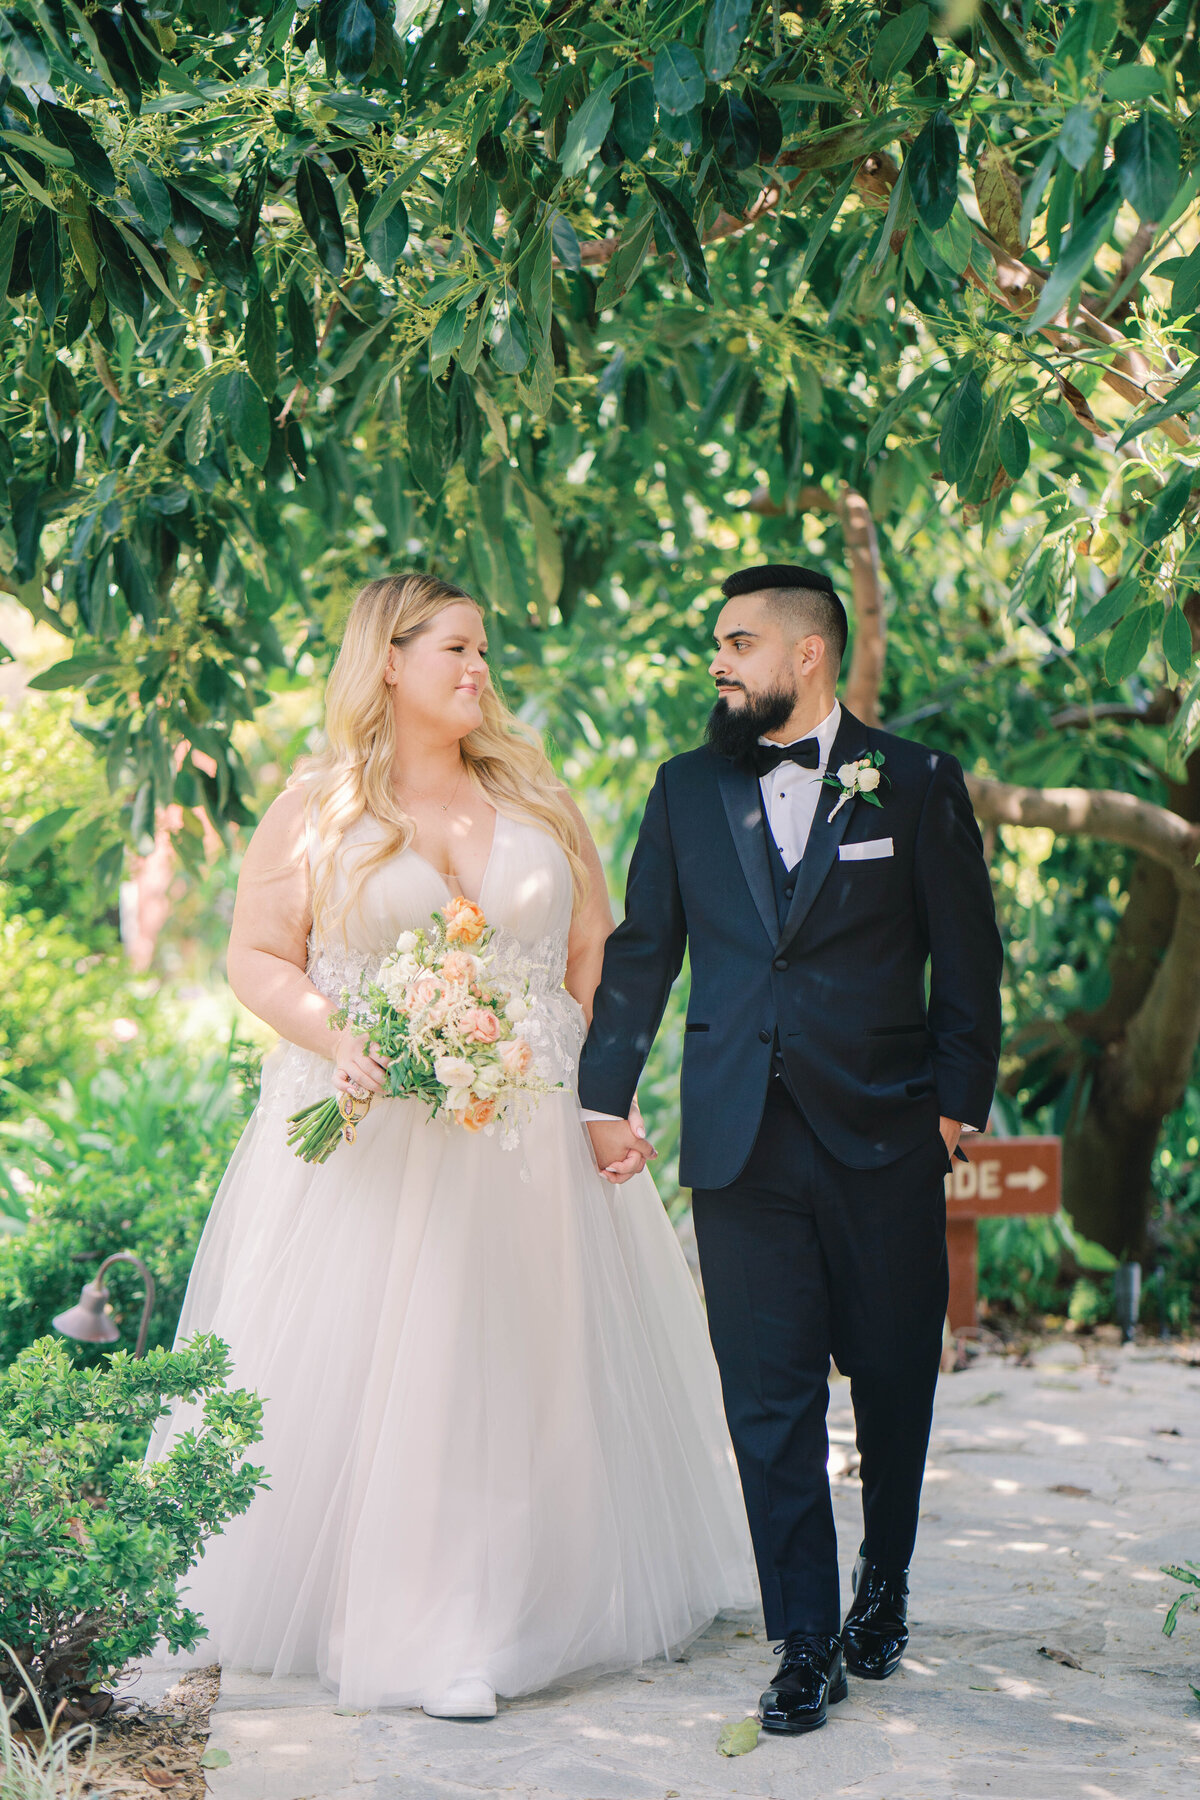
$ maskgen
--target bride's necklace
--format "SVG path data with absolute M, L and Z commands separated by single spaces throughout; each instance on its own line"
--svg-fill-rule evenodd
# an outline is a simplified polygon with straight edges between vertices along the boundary
M 437 805 L 443 816 L 448 810 L 456 796 L 461 782 L 463 771 L 463 765 L 460 759 L 459 771 L 454 785 L 448 798 L 444 803 L 437 800 L 435 796 L 423 793 L 417 790 L 409 790 L 412 796 L 420 801 L 425 801 Z

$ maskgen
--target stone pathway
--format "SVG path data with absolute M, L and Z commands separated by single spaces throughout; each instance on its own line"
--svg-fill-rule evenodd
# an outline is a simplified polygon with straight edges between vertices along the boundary
M 1174 1640 L 1161 1636 L 1162 1617 L 1176 1589 L 1158 1565 L 1200 1555 L 1200 1358 L 1139 1348 L 1092 1350 L 1065 1341 L 1044 1346 L 1027 1366 L 990 1356 L 941 1382 L 913 1588 L 913 1643 L 902 1669 L 885 1685 L 856 1683 L 825 1729 L 802 1739 L 762 1738 L 754 1752 L 728 1760 L 715 1751 L 720 1727 L 750 1711 L 775 1664 L 757 1616 L 725 1616 L 691 1647 L 686 1660 L 504 1704 L 496 1721 L 473 1726 L 426 1719 L 420 1712 L 342 1713 L 314 1683 L 226 1675 L 209 1745 L 229 1752 L 229 1766 L 209 1774 L 215 1800 L 472 1800 L 490 1794 L 533 1800 L 708 1800 L 733 1794 L 785 1800 L 1119 1800 L 1200 1794 L 1200 1709 L 1188 1681 L 1200 1682 L 1200 1614 L 1183 1614 Z M 847 1578 L 860 1523 L 848 1386 L 835 1378 L 830 1412 L 836 1510 Z

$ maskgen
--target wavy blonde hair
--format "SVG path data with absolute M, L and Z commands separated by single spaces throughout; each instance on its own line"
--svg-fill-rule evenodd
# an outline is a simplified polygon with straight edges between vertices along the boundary
M 368 874 L 412 843 L 417 826 L 397 801 L 391 779 L 396 742 L 395 717 L 384 675 L 391 642 L 409 643 L 450 606 L 464 601 L 483 609 L 470 593 L 435 576 L 409 571 L 367 583 L 353 603 L 325 693 L 325 748 L 297 765 L 288 785 L 302 787 L 307 824 L 314 828 L 320 847 L 313 878 L 313 935 L 316 940 L 340 923 L 342 932 Z M 577 905 L 587 889 L 579 826 L 537 733 L 516 718 L 489 682 L 480 695 L 483 724 L 461 738 L 461 753 L 469 777 L 498 812 L 522 818 L 548 831 L 561 845 L 570 863 Z M 348 830 L 366 812 L 389 829 L 380 842 L 354 861 L 341 905 L 333 907 L 336 853 Z

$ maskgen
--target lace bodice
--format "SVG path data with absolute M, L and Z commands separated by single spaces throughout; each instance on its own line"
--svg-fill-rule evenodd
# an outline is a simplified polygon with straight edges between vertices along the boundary
M 539 1073 L 546 1080 L 573 1088 L 585 1028 L 581 1009 L 563 987 L 573 898 L 571 872 L 564 851 L 548 833 L 526 822 L 497 814 L 493 844 L 477 899 L 495 933 L 489 945 L 495 973 L 528 981 L 532 1012 L 522 1028 L 533 1048 Z M 309 942 L 308 977 L 322 993 L 340 1001 L 344 990 L 356 995 L 363 975 L 373 976 L 402 931 L 427 925 L 433 912 L 451 896 L 445 878 L 411 847 L 366 874 L 355 906 L 334 938 Z M 292 1111 L 330 1089 L 329 1059 L 283 1042 L 264 1062 L 261 1105 Z M 343 839 L 335 878 L 334 905 L 340 900 L 352 862 L 376 837 L 381 828 L 365 815 Z M 309 843 L 310 860 L 318 848 Z

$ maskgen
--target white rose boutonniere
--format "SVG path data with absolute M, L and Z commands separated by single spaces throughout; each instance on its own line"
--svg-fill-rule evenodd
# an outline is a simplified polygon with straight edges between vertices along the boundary
M 885 758 L 883 751 L 876 751 L 839 766 L 836 774 L 823 777 L 824 784 L 839 789 L 839 799 L 826 818 L 829 824 L 849 800 L 859 796 L 874 806 L 883 805 L 877 791 L 885 777 L 881 771 Z

